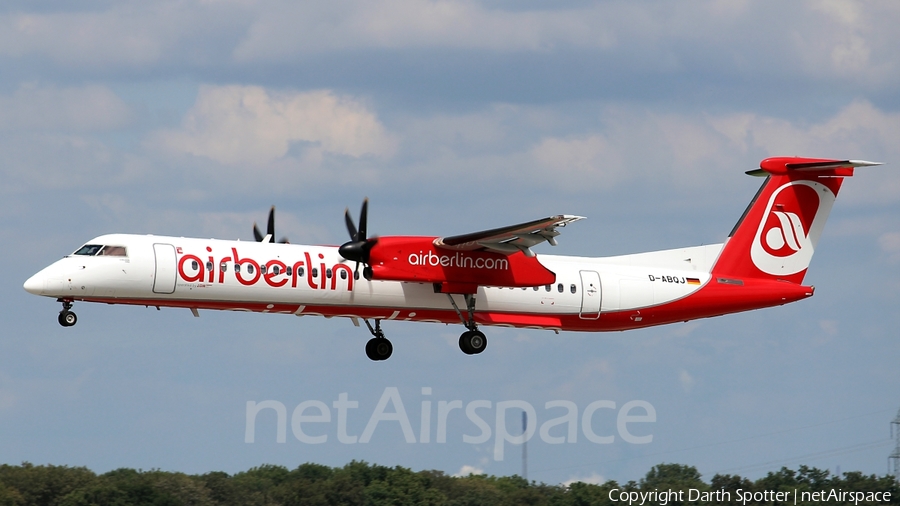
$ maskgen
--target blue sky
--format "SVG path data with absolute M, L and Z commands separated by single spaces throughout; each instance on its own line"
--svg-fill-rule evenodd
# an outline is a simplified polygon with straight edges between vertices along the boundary
M 307 461 L 339 466 L 353 459 L 456 473 L 473 470 L 502 475 L 519 473 L 519 446 L 507 445 L 503 461 L 494 460 L 494 441 L 465 443 L 479 431 L 459 410 L 449 418 L 447 441 L 430 443 L 406 443 L 399 422 L 381 421 L 368 443 L 340 444 L 335 421 L 310 426 L 310 433 L 329 434 L 325 444 L 303 444 L 287 429 L 286 443 L 277 443 L 274 412 L 260 413 L 254 443 L 245 443 L 246 402 L 279 401 L 289 413 L 304 400 L 332 404 L 342 392 L 360 405 L 348 415 L 348 433 L 360 435 L 383 393 L 395 386 L 417 435 L 422 403 L 490 401 L 482 416 L 494 425 L 497 403 L 521 399 L 535 406 L 539 423 L 561 415 L 543 407 L 555 399 L 574 402 L 580 413 L 595 401 L 648 401 L 656 410 L 656 422 L 634 426 L 651 444 L 593 444 L 580 431 L 576 443 L 529 442 L 529 478 L 550 483 L 637 479 L 660 461 L 695 465 L 708 480 L 718 471 L 756 477 L 784 465 L 883 473 L 890 450 L 888 424 L 900 407 L 897 333 L 900 296 L 900 61 L 897 56 L 899 7 L 890 2 L 586 2 L 348 1 L 315 3 L 243 0 L 124 2 L 47 2 L 6 2 L 0 9 L 0 235 L 4 243 L 0 353 L 0 461 L 84 465 L 100 472 L 119 467 L 234 472 L 267 462 L 293 467 Z M 28 276 L 100 233 L 122 232 L 251 239 L 251 223 L 264 221 L 270 204 L 278 205 L 278 234 L 300 243 L 337 244 L 346 240 L 341 212 L 370 197 L 370 233 L 453 235 L 564 213 L 589 217 L 565 230 L 558 247 L 541 246 L 540 253 L 598 256 L 721 242 L 760 183 L 742 174 L 764 158 L 781 154 L 886 161 L 884 167 L 860 169 L 842 190 L 807 277 L 817 296 L 789 306 L 628 333 L 583 334 L 488 328 L 489 349 L 472 358 L 458 351 L 459 326 L 385 323 L 396 350 L 389 362 L 371 363 L 362 351 L 369 334 L 342 320 L 205 312 L 76 304 L 79 325 L 65 330 L 56 323 L 57 303 L 25 293 L 20 286 Z M 600 409 L 592 430 L 617 435 L 615 411 Z

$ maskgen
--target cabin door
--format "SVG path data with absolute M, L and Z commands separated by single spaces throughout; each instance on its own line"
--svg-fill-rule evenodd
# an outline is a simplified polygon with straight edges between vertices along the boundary
M 585 319 L 598 319 L 600 315 L 601 305 L 601 287 L 599 274 L 595 271 L 580 271 L 581 282 L 582 286 L 582 298 L 580 318 Z
M 171 294 L 175 292 L 177 259 L 174 245 L 157 243 L 153 244 L 155 260 L 155 271 L 153 285 L 153 292 L 163 294 Z

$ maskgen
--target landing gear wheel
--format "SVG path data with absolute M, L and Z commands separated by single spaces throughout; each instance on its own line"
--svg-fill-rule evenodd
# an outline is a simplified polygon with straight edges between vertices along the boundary
M 77 323 L 77 317 L 75 313 L 67 310 L 64 310 L 59 313 L 58 320 L 59 324 L 64 327 L 71 327 Z
M 374 361 L 380 361 L 388 359 L 391 356 L 393 348 L 389 340 L 384 337 L 384 333 L 381 328 L 380 324 L 381 320 L 376 318 L 374 327 L 369 323 L 368 319 L 363 320 L 373 337 L 368 341 L 365 348 L 367 357 Z
M 366 345 L 366 354 L 369 359 L 375 361 L 380 361 L 388 359 L 391 356 L 393 347 L 389 339 L 376 337 L 369 340 Z
M 481 353 L 486 348 L 487 342 L 486 336 L 481 331 L 476 330 L 464 332 L 460 337 L 459 342 L 459 347 L 465 354 L 472 355 Z

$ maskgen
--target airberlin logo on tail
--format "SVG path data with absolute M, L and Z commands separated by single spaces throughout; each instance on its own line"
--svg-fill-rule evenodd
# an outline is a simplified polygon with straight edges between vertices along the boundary
M 764 246 L 769 253 L 775 256 L 789 256 L 801 250 L 803 244 L 808 238 L 807 232 L 804 229 L 800 218 L 796 213 L 781 211 L 772 211 L 770 216 L 776 217 L 778 222 L 765 233 L 765 239 Z M 785 250 L 787 251 L 787 255 L 781 255 Z
M 790 275 L 798 273 L 807 268 L 813 255 L 813 251 L 835 199 L 835 194 L 826 186 L 818 182 L 806 180 L 797 180 L 785 184 L 775 190 L 770 198 L 751 247 L 751 258 L 755 266 L 765 273 L 772 275 Z

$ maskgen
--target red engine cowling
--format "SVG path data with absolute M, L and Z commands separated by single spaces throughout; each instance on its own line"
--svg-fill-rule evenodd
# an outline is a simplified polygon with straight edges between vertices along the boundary
M 509 255 L 486 251 L 461 251 L 439 248 L 433 244 L 435 237 L 390 236 L 380 238 L 368 255 L 373 279 L 440 284 L 441 291 L 447 293 L 474 293 L 478 286 L 529 287 L 556 283 L 556 275 L 541 264 L 536 257 L 529 257 L 521 252 Z

